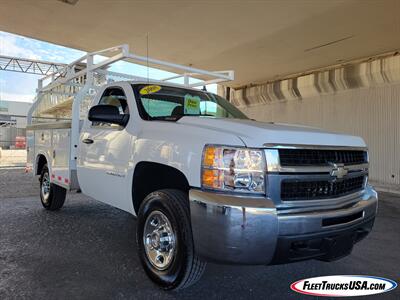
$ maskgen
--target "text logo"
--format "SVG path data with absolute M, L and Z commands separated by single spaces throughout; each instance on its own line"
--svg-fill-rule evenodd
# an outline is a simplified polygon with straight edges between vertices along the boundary
M 333 276 L 327 276 L 304 279 L 292 283 L 290 287 L 293 291 L 304 294 L 316 296 L 339 297 L 361 296 L 377 294 L 391 291 L 397 287 L 397 283 L 395 281 L 388 279 L 379 277 L 358 275 L 337 275 Z

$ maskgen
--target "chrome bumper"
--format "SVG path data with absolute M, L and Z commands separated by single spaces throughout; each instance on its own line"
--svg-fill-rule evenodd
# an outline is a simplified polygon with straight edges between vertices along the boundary
M 265 264 L 289 262 L 307 258 L 300 255 L 291 259 L 288 253 L 281 253 L 285 251 L 292 251 L 291 241 L 307 241 L 317 238 L 326 243 L 325 239 L 329 239 L 345 233 L 353 237 L 352 244 L 358 241 L 354 236 L 357 232 L 365 232 L 365 236 L 371 229 L 377 210 L 378 197 L 372 187 L 368 186 L 365 190 L 350 201 L 335 209 L 326 209 L 314 207 L 312 211 L 294 212 L 286 212 L 276 208 L 273 200 L 263 197 L 253 197 L 224 194 L 203 191 L 196 189 L 191 189 L 189 193 L 192 228 L 195 247 L 197 254 L 204 259 L 223 263 L 246 264 Z M 308 258 L 319 258 L 323 254 L 315 252 L 315 255 Z M 349 216 L 360 216 L 355 219 L 349 219 Z M 282 258 L 288 256 L 287 260 Z

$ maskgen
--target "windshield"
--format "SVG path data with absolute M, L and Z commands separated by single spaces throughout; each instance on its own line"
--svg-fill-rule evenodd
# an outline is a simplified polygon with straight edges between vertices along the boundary
M 168 86 L 149 84 L 138 84 L 133 86 L 140 113 L 142 118 L 148 120 L 164 120 L 175 121 L 184 116 L 209 116 L 219 118 L 227 118 L 248 119 L 242 112 L 222 97 L 206 92 Z

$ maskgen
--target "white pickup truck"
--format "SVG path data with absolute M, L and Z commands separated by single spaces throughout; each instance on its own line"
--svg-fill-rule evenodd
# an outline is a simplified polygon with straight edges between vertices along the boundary
M 354 244 L 366 236 L 372 228 L 377 210 L 377 194 L 368 183 L 368 153 L 364 141 L 359 137 L 327 132 L 312 128 L 259 122 L 249 119 L 224 98 L 192 87 L 208 83 L 233 79 L 233 72 L 210 72 L 142 57 L 129 53 L 127 46 L 120 46 L 87 55 L 53 76 L 46 87 L 40 80 L 37 99 L 29 114 L 28 139 L 28 169 L 40 177 L 40 199 L 45 209 L 56 210 L 63 206 L 67 191 L 80 189 L 84 194 L 128 212 L 137 217 L 137 247 L 144 269 L 150 278 L 164 289 L 175 289 L 187 287 L 201 277 L 207 261 L 236 264 L 279 264 L 309 259 L 334 260 L 349 254 Z M 187 72 L 161 81 L 155 81 L 108 71 L 106 67 L 120 60 L 147 62 Z M 94 55 L 111 53 L 100 63 L 94 63 Z M 197 83 L 190 83 L 192 77 L 209 77 Z M 107 77 L 125 77 L 124 81 L 112 81 Z M 170 83 L 181 76 L 184 83 Z

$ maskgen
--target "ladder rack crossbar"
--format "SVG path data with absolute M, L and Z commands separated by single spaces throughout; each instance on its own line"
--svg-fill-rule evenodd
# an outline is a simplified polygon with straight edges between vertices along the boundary
M 59 69 L 58 73 L 63 75 L 56 78 L 50 74 L 39 80 L 38 92 L 44 92 L 50 90 L 58 85 L 64 84 L 67 82 L 85 75 L 89 75 L 89 73 L 98 72 L 107 75 L 113 75 L 126 78 L 130 78 L 133 80 L 143 80 L 143 79 L 162 82 L 173 80 L 173 79 L 184 78 L 184 86 L 191 87 L 199 86 L 214 83 L 218 83 L 233 80 L 234 78 L 234 71 L 209 71 L 178 64 L 138 55 L 129 52 L 129 46 L 125 44 L 123 45 L 117 46 L 102 50 L 89 53 L 67 65 Z M 138 62 L 142 64 L 150 64 L 153 66 L 163 67 L 169 70 L 185 71 L 183 74 L 179 74 L 163 79 L 156 79 L 146 78 L 130 74 L 119 73 L 107 71 L 106 68 L 119 61 Z M 94 56 L 107 54 L 117 52 L 116 54 L 98 63 L 94 64 L 95 63 L 88 64 L 89 60 L 93 61 Z M 211 79 L 189 84 L 189 77 L 195 77 L 198 76 L 203 76 L 210 77 Z M 45 87 L 42 86 L 43 82 L 50 78 L 53 80 Z M 85 67 L 76 72 L 75 68 L 80 65 L 85 65 Z

